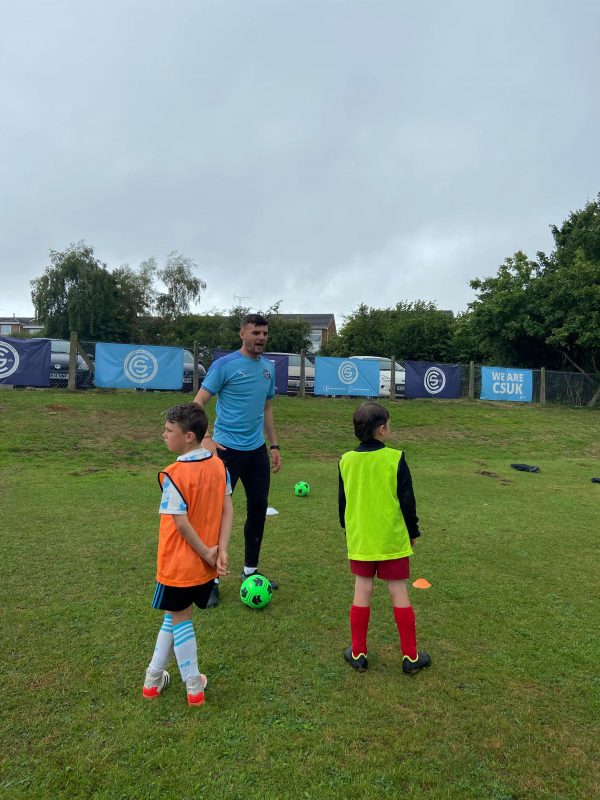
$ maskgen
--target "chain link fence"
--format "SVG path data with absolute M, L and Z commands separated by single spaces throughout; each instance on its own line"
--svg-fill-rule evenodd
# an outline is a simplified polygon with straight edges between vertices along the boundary
M 545 404 L 560 404 L 581 407 L 600 402 L 600 375 L 548 370 L 542 368 L 532 370 L 533 402 Z M 74 337 L 75 354 L 72 350 L 72 343 L 67 340 L 52 340 L 50 386 L 56 388 L 83 390 L 94 388 L 94 369 L 96 350 L 96 342 L 88 340 L 78 340 Z M 183 392 L 194 393 L 202 382 L 214 358 L 214 350 L 191 341 L 184 349 L 184 361 Z M 312 357 L 301 354 L 283 354 L 289 356 L 287 396 L 304 396 L 314 394 L 314 363 Z M 481 392 L 481 365 L 461 365 L 461 398 L 479 399 Z M 395 399 L 400 400 L 404 398 L 404 374 L 395 375 L 396 388 Z M 389 380 L 386 393 L 379 393 L 384 397 L 389 397 Z M 396 358 L 396 363 L 404 368 L 405 363 Z M 194 361 L 196 365 L 196 376 L 194 372 Z

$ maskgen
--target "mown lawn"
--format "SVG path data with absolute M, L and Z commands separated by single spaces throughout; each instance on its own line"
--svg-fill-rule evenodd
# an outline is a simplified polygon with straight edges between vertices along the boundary
M 599 647 L 598 643 L 600 487 L 589 480 L 600 475 L 600 418 L 599 411 L 459 401 L 416 401 L 391 404 L 393 443 L 405 449 L 413 477 L 423 533 L 412 566 L 413 578 L 426 577 L 432 589 L 412 592 L 420 645 L 432 655 L 433 668 L 415 678 L 402 677 L 395 624 L 383 584 L 376 588 L 370 631 L 369 673 L 356 675 L 340 656 L 349 639 L 348 613 L 352 589 L 337 512 L 337 458 L 354 445 L 351 422 L 354 400 L 279 398 L 275 408 L 285 468 L 273 479 L 270 503 L 281 513 L 268 519 L 261 566 L 282 584 L 265 611 L 250 611 L 237 600 L 242 548 L 243 492 L 237 492 L 231 574 L 222 585 L 223 605 L 196 615 L 201 668 L 210 678 L 205 705 L 188 709 L 174 662 L 172 688 L 156 702 L 142 702 L 141 683 L 160 622 L 152 608 L 159 493 L 155 473 L 170 461 L 160 438 L 163 408 L 186 399 L 182 395 L 45 391 L 0 392 L 0 527 L 1 599 L 0 797 L 45 800 L 96 798 L 361 798 L 524 800 L 598 797 Z M 309 498 L 295 498 L 292 485 L 302 478 L 312 485 Z M 539 475 L 510 470 L 514 461 L 540 465 Z

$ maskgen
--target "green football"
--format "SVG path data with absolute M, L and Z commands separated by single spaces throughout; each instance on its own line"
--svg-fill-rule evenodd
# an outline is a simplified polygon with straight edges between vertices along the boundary
M 303 497 L 307 496 L 310 491 L 310 487 L 308 483 L 304 481 L 300 481 L 295 484 L 294 489 L 296 496 Z
M 243 580 L 240 589 L 240 598 L 244 604 L 251 608 L 257 609 L 262 608 L 268 604 L 271 600 L 273 590 L 270 582 L 265 576 L 255 573 Z

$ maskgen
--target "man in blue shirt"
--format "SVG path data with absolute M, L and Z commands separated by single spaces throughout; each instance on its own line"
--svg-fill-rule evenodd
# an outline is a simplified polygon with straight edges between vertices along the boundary
M 242 319 L 240 334 L 242 345 L 240 350 L 218 359 L 212 364 L 195 399 L 203 408 L 214 395 L 218 395 L 213 436 L 207 435 L 202 441 L 202 446 L 219 456 L 226 463 L 233 490 L 239 478 L 244 486 L 247 502 L 247 518 L 244 526 L 245 558 L 242 579 L 257 571 L 267 509 L 271 467 L 277 473 L 282 465 L 275 428 L 271 401 L 275 393 L 275 364 L 262 356 L 268 337 L 268 320 L 259 314 L 250 314 Z M 211 608 L 220 601 L 216 584 L 208 604 Z M 271 466 L 265 443 L 265 434 L 270 444 Z M 278 584 L 271 580 L 272 588 L 278 588 Z

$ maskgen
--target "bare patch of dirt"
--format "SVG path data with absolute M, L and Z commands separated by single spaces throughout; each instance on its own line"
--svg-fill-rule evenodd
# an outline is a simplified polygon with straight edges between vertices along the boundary
M 503 477 L 492 471 L 488 470 L 482 470 L 480 471 L 476 471 L 476 473 L 482 476 L 489 477 L 496 479 L 503 485 L 507 485 L 511 483 L 511 480 Z
M 73 476 L 84 476 L 92 474 L 103 471 L 106 471 L 106 468 L 98 468 L 89 466 L 80 470 L 70 472 L 69 474 Z

